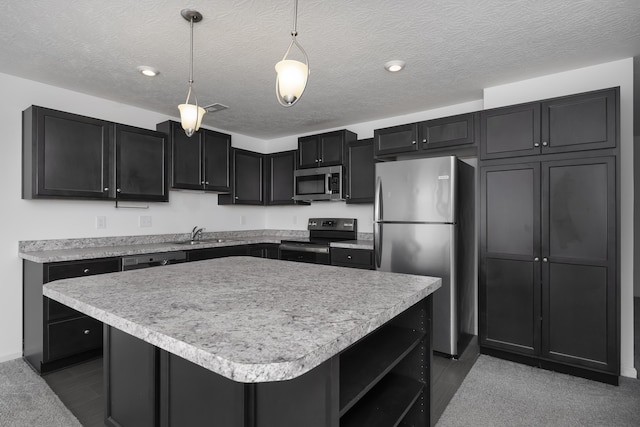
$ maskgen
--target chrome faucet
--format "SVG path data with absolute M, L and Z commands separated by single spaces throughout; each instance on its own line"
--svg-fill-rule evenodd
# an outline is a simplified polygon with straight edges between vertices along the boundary
M 198 226 L 196 226 L 192 229 L 191 234 L 191 239 L 189 240 L 193 241 L 200 240 L 203 232 L 204 228 L 198 228 Z

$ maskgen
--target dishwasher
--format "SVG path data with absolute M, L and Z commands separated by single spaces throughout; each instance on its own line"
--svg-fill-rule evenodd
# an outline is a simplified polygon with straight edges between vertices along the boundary
M 146 254 L 123 257 L 121 265 L 121 271 L 125 271 L 166 265 L 186 262 L 186 251 L 173 251 L 169 252 Z

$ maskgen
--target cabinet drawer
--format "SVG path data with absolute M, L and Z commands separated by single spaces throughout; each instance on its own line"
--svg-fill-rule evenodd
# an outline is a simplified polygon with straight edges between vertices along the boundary
M 350 267 L 368 269 L 373 269 L 373 251 L 369 250 L 359 249 L 331 248 L 331 264 L 333 265 Z
M 47 282 L 65 278 L 71 278 L 120 271 L 120 258 L 111 258 L 109 259 L 89 260 L 83 261 L 53 264 L 48 267 L 48 280 L 44 280 Z
M 48 330 L 48 340 L 49 360 L 56 359 L 84 352 L 90 350 L 98 348 L 102 345 L 102 322 L 87 316 L 81 318 L 52 323 L 47 326 Z
M 50 299 L 44 296 L 44 301 L 46 305 L 47 310 L 46 311 L 47 315 L 45 321 L 51 322 L 58 321 L 65 319 L 76 318 L 85 316 L 85 315 L 65 305 Z

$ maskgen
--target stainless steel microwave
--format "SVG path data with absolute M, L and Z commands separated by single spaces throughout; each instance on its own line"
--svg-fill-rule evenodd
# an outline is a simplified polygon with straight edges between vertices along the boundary
M 343 166 L 332 166 L 330 167 L 324 167 L 308 169 L 302 169 L 294 171 L 294 200 L 307 201 L 334 200 L 343 200 Z

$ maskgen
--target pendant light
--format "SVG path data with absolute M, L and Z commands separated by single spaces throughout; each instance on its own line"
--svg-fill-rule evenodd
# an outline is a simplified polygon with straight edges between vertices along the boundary
M 310 71 L 308 57 L 305 51 L 297 41 L 297 9 L 298 1 L 294 0 L 294 10 L 293 29 L 291 33 L 292 40 L 282 60 L 275 65 L 277 74 L 276 81 L 276 95 L 279 103 L 285 107 L 289 107 L 295 104 L 301 97 L 306 87 L 307 81 Z M 286 59 L 294 45 L 302 52 L 305 63 L 296 60 Z
M 190 137 L 199 129 L 203 117 L 206 111 L 198 105 L 197 97 L 192 87 L 194 82 L 193 77 L 193 24 L 200 21 L 204 18 L 200 13 L 194 10 L 184 9 L 181 12 L 182 17 L 186 20 L 190 22 L 190 68 L 189 87 L 187 97 L 185 103 L 178 106 L 180 112 L 181 122 L 183 128 L 187 136 Z M 190 104 L 189 101 L 193 93 L 195 104 Z

